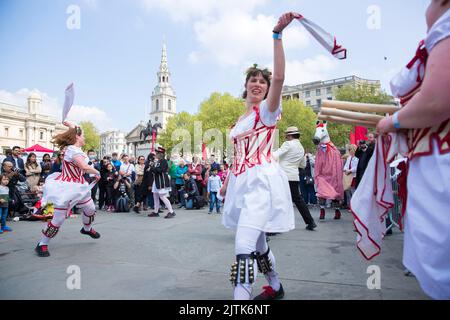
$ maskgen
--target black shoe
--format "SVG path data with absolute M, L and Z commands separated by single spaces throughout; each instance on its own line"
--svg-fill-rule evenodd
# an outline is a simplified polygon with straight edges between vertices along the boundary
M 256 296 L 253 300 L 279 300 L 283 298 L 284 296 L 284 290 L 281 284 L 280 285 L 280 289 L 277 291 L 275 291 L 272 287 L 268 286 L 264 286 L 263 288 L 264 290 L 260 295 Z
M 159 209 L 158 211 L 158 215 L 160 213 L 163 213 L 163 210 Z
M 134 205 L 133 210 L 134 212 L 139 214 L 140 212 L 139 211 L 139 207 L 135 206 Z
M 312 223 L 306 226 L 306 228 L 307 230 L 314 231 L 314 230 L 317 226 L 313 221 Z
M 174 218 L 176 216 L 175 212 L 171 212 L 173 213 L 169 213 L 165 216 L 165 220 L 166 219 Z
M 39 243 L 35 249 L 36 253 L 37 251 L 38 256 L 43 257 L 49 257 L 50 255 L 49 251 L 48 250 L 48 246 L 46 245 L 39 245 Z
M 159 213 L 152 212 L 151 214 L 148 214 L 148 217 L 159 217 L 160 216 Z
M 92 228 L 91 227 L 90 231 L 85 231 L 83 227 L 80 231 L 81 234 L 89 235 L 90 237 L 94 239 L 98 239 L 100 238 L 100 234 L 97 232 Z

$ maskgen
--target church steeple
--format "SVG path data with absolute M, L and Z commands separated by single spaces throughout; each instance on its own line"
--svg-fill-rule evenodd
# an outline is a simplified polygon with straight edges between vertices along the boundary
M 160 122 L 165 130 L 168 118 L 176 114 L 176 94 L 172 87 L 170 83 L 171 79 L 171 74 L 169 70 L 168 64 L 166 44 L 164 40 L 162 48 L 161 60 L 158 72 L 157 73 L 157 84 L 152 94 L 152 109 L 150 114 L 150 118 L 153 123 Z
M 165 85 L 169 84 L 170 72 L 168 67 L 167 54 L 167 50 L 165 42 L 163 44 L 162 52 L 161 61 L 158 74 L 158 83 L 161 84 Z

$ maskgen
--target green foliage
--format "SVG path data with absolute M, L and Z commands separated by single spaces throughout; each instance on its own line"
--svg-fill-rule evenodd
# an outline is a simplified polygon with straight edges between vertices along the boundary
M 192 115 L 186 112 L 182 112 L 169 119 L 165 132 L 162 132 L 158 137 L 158 142 L 166 148 L 169 154 L 175 146 L 181 144 L 182 138 L 180 137 L 176 140 L 172 140 L 172 134 L 177 132 L 176 129 L 185 129 L 190 134 L 191 140 L 189 146 L 195 153 L 199 153 L 201 146 L 194 145 L 194 125 L 196 121 L 200 122 L 203 136 L 210 129 L 219 129 L 224 139 L 223 146 L 227 145 L 227 131 L 245 112 L 245 105 L 243 100 L 235 97 L 228 93 L 219 93 L 215 92 L 210 95 L 211 96 L 201 103 L 198 114 Z M 295 126 L 299 128 L 301 135 L 300 139 L 305 149 L 311 150 L 315 150 L 312 140 L 315 132 L 317 117 L 311 108 L 304 105 L 302 101 L 298 100 L 286 100 L 282 101 L 283 109 L 282 117 L 277 126 L 279 133 L 279 146 L 285 141 L 284 133 L 287 128 L 291 126 Z M 390 102 L 391 98 L 383 92 L 376 90 L 372 93 L 371 86 L 362 86 L 358 87 L 346 86 L 336 91 L 336 100 L 385 104 Z M 354 128 L 348 125 L 329 123 L 328 128 L 331 139 L 336 146 L 343 147 L 348 143 L 350 131 Z M 208 145 L 212 141 L 202 141 Z
M 392 97 L 376 87 L 366 84 L 361 85 L 348 85 L 336 90 L 336 100 L 341 101 L 368 103 L 381 104 L 388 104 L 392 102 Z M 352 130 L 353 132 L 353 126 L 328 122 L 328 130 L 332 142 L 339 147 L 343 147 L 349 143 L 349 135 Z
M 355 102 L 367 103 L 382 104 L 390 104 L 393 98 L 383 91 L 375 87 L 366 84 L 358 86 L 348 85 L 344 86 L 336 91 L 336 100 L 342 101 Z
M 91 121 L 83 121 L 79 124 L 81 128 L 82 128 L 85 140 L 85 144 L 83 148 L 83 151 L 87 151 L 91 149 L 97 151 L 97 153 L 100 148 L 100 135 L 98 130 Z
M 162 132 L 158 136 L 158 143 L 165 147 L 169 155 L 174 146 L 180 143 L 183 139 L 180 137 L 174 140 L 172 138 L 172 134 L 176 133 L 177 129 L 183 129 L 188 131 L 192 138 L 191 140 L 190 147 L 192 148 L 194 129 L 194 122 L 196 117 L 186 112 L 181 112 L 170 118 L 167 123 L 166 130 Z
M 211 94 L 211 96 L 200 105 L 200 109 L 197 115 L 197 121 L 201 121 L 203 131 L 215 128 L 220 130 L 225 135 L 227 129 L 234 125 L 241 115 L 245 114 L 245 108 L 243 100 L 232 96 L 228 93 L 221 94 L 216 92 L 216 93 Z
M 282 105 L 283 111 L 281 119 L 278 123 L 277 127 L 279 131 L 280 145 L 285 141 L 284 133 L 288 127 L 295 126 L 299 129 L 301 135 L 300 140 L 305 149 L 311 150 L 311 151 L 315 149 L 314 145 L 312 141 L 315 131 L 315 126 L 317 119 L 317 117 L 311 108 L 304 105 L 302 101 L 298 100 L 283 100 Z

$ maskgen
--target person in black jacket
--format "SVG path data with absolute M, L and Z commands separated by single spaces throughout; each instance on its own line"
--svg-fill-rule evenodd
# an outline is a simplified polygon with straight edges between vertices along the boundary
M 374 152 L 375 144 L 375 138 L 374 134 L 370 133 L 368 135 L 368 141 L 361 140 L 359 143 L 359 147 L 355 153 L 355 156 L 359 159 L 358 162 L 356 178 L 356 189 L 363 178 L 364 173 L 371 158 Z
M 185 206 L 187 210 L 191 210 L 195 207 L 199 207 L 197 203 L 199 198 L 200 198 L 200 194 L 197 185 L 196 180 L 194 180 L 189 172 L 186 172 L 184 175 L 185 184 L 184 185 L 184 192 L 183 196 L 184 196 L 186 202 L 186 206 Z
M 19 173 L 24 176 L 25 176 L 25 168 L 23 159 L 21 157 L 21 148 L 18 146 L 14 146 L 12 150 L 12 154 L 7 156 L 3 161 L 3 162 L 8 161 L 12 163 L 15 169 L 19 169 Z
M 167 219 L 173 218 L 176 215 L 172 207 L 170 202 L 167 197 L 171 190 L 171 186 L 170 179 L 168 173 L 168 163 L 165 157 L 165 148 L 159 147 L 156 151 L 156 156 L 157 160 L 154 165 L 151 169 L 154 175 L 154 179 L 152 189 L 154 200 L 154 212 L 148 215 L 150 217 L 159 217 L 159 210 L 160 200 L 164 203 L 169 212 L 165 217 Z
M 143 203 L 143 209 L 145 212 L 148 208 L 147 205 L 149 204 L 151 209 L 154 209 L 154 202 L 152 190 L 153 183 L 154 179 L 154 175 L 151 169 L 155 164 L 155 153 L 149 153 L 146 160 L 144 170 L 144 174 L 142 184 L 141 195 L 141 199 L 136 200 Z M 159 198 L 158 201 L 159 203 Z
M 107 165 L 111 163 L 109 161 L 105 156 L 100 163 L 99 172 L 100 172 L 101 178 L 98 183 L 99 197 L 98 204 L 99 210 L 103 210 L 103 207 L 105 206 L 107 197 L 107 183 L 108 185 L 107 176 L 108 172 L 107 167 Z M 108 205 L 104 208 L 104 209 L 108 209 Z

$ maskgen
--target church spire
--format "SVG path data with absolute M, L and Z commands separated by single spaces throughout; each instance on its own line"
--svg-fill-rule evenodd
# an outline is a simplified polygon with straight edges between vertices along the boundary
M 165 86 L 169 85 L 170 73 L 168 66 L 167 54 L 167 50 L 165 41 L 164 40 L 162 50 L 161 61 L 158 73 L 158 83 L 161 85 Z

